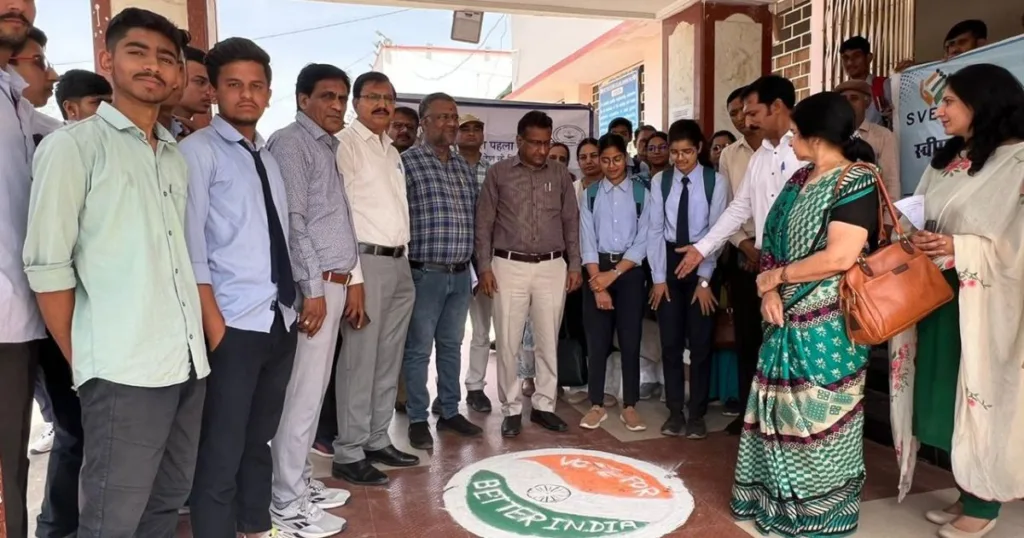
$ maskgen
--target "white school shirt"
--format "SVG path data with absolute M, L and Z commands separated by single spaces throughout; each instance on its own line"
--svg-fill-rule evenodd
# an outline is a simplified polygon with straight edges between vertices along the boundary
M 377 136 L 358 120 L 339 133 L 338 164 L 351 208 L 357 241 L 387 247 L 406 247 L 410 240 L 410 224 L 405 174 L 400 155 L 387 134 Z M 360 263 L 352 271 L 352 284 L 358 284 L 364 282 Z
M 747 220 L 753 217 L 756 235 L 755 246 L 760 250 L 766 217 L 782 189 L 795 172 L 808 164 L 797 159 L 791 146 L 792 132 L 787 132 L 780 141 L 779 146 L 774 146 L 766 139 L 752 157 L 739 190 L 729 206 L 705 237 L 695 244 L 695 248 L 706 257 L 719 250 L 743 225 Z

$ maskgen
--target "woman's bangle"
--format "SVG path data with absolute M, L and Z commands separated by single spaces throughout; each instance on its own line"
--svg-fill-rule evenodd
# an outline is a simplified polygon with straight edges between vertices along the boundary
M 787 271 L 789 266 L 788 265 L 783 267 L 780 277 L 780 281 L 784 284 L 789 284 L 788 276 L 787 275 Z

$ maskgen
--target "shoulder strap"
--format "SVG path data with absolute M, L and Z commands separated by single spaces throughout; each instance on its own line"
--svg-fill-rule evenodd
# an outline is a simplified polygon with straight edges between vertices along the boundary
M 713 167 L 704 166 L 703 171 L 704 189 L 709 207 L 711 205 L 716 184 L 716 172 Z
M 639 219 L 643 212 L 647 189 L 642 181 L 637 178 L 632 178 L 632 186 L 633 196 L 636 207 L 637 218 Z
M 600 183 L 600 181 L 594 183 L 587 187 L 586 192 L 588 203 L 588 207 L 591 212 L 593 212 L 596 197 Z
M 663 203 L 667 200 L 671 191 L 672 186 L 673 174 L 674 174 L 673 169 L 669 169 L 660 173 L 661 183 L 661 188 L 663 199 Z

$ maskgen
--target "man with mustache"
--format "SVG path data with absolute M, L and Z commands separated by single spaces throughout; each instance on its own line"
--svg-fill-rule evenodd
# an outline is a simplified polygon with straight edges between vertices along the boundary
M 409 261 L 416 290 L 416 300 L 406 342 L 403 364 L 409 395 L 409 440 L 414 449 L 429 450 L 434 446 L 427 419 L 429 398 L 427 386 L 430 357 L 435 346 L 439 409 L 437 431 L 449 431 L 465 437 L 479 436 L 483 431 L 459 413 L 461 360 L 461 350 L 471 295 L 471 276 L 469 268 L 474 246 L 474 217 L 478 188 L 475 174 L 465 159 L 452 150 L 459 124 L 458 109 L 453 98 L 442 92 L 423 97 L 419 110 L 424 129 L 424 142 L 406 151 L 401 157 L 405 168 L 411 226 Z
M 192 528 L 195 538 L 223 538 L 240 533 L 249 538 L 265 537 L 271 533 L 272 456 L 268 444 L 278 429 L 296 348 L 296 288 L 289 255 L 287 193 L 279 165 L 255 128 L 271 100 L 271 73 L 269 54 L 247 38 L 230 38 L 215 45 L 207 55 L 206 64 L 220 109 L 210 125 L 190 135 L 180 146 L 188 164 L 189 182 L 185 232 L 202 304 L 203 324 L 213 368 L 204 406 L 194 485 L 190 499 Z
M 37 370 L 39 347 L 46 336 L 45 327 L 39 313 L 21 262 L 30 192 L 32 159 L 35 147 L 30 119 L 35 112 L 32 103 L 21 94 L 28 85 L 10 63 L 14 51 L 24 46 L 36 14 L 34 0 L 0 0 L 0 127 L 0 190 L 9 210 L 0 211 L 0 249 L 6 254 L 0 257 L 0 386 L 0 475 L 3 479 L 3 501 L 6 506 L 6 531 L 13 538 L 24 538 L 27 534 L 26 495 L 29 465 L 27 457 L 32 409 L 32 389 Z
M 322 511 L 347 504 L 350 492 L 328 487 L 311 476 L 312 468 L 306 457 L 314 441 L 321 408 L 336 357 L 335 351 L 344 311 L 347 285 L 358 258 L 351 211 L 335 158 L 339 142 L 335 135 L 342 130 L 350 88 L 348 74 L 333 65 L 309 64 L 300 71 L 296 84 L 297 120 L 269 137 L 268 148 L 281 167 L 288 198 L 292 269 L 302 297 L 298 328 L 305 336 L 298 339 L 296 357 L 285 397 L 281 422 L 272 444 L 274 470 L 272 518 L 281 529 L 297 533 L 332 535 L 345 529 L 345 520 Z
M 162 15 L 129 7 L 110 20 L 98 64 L 110 74 L 114 90 L 112 105 L 102 104 L 93 121 L 74 123 L 47 136 L 36 155 L 23 264 L 48 329 L 72 368 L 80 399 L 84 443 L 78 535 L 129 538 L 135 536 L 172 536 L 177 525 L 177 511 L 185 502 L 193 475 L 208 364 L 204 347 L 199 298 L 184 239 L 186 164 L 171 134 L 156 122 L 160 107 L 177 82 L 182 43 L 178 29 Z
M 336 380 L 338 428 L 332 472 L 333 476 L 357 485 L 386 485 L 389 478 L 370 463 L 377 463 L 395 467 L 410 467 L 418 464 L 419 458 L 395 449 L 387 432 L 394 414 L 398 381 L 415 295 L 406 249 L 411 236 L 405 173 L 399 153 L 386 133 L 392 122 L 396 96 L 394 88 L 386 75 L 370 71 L 357 78 L 351 89 L 358 119 L 340 133 L 337 160 L 352 210 L 360 257 L 348 287 L 342 337 L 344 341 L 339 358 Z
M 398 107 L 394 110 L 394 114 L 388 130 L 388 136 L 392 138 L 394 147 L 398 150 L 400 154 L 404 152 L 415 145 L 420 123 L 420 116 L 417 111 L 409 107 Z
M 193 121 L 194 114 L 205 114 L 209 112 L 213 96 L 205 65 L 205 53 L 186 44 L 184 56 L 185 60 L 181 65 L 182 72 L 179 78 L 180 82 L 175 88 L 168 100 L 162 105 L 159 121 L 166 128 L 180 141 L 195 131 L 198 127 Z M 182 30 L 182 39 L 186 43 L 192 38 L 187 31 Z
M 745 223 L 753 217 L 755 231 L 753 252 L 742 241 L 739 249 L 751 258 L 756 252 L 758 259 L 765 220 L 777 196 L 791 176 L 807 163 L 798 160 L 793 152 L 790 114 L 796 99 L 794 86 L 790 80 L 777 75 L 768 75 L 758 79 L 742 91 L 746 130 L 763 137 L 763 141 L 749 162 L 738 190 L 724 213 L 699 242 L 676 249 L 685 256 L 674 270 L 681 279 L 691 272 L 708 256 L 715 255 L 729 239 L 742 230 Z M 740 390 L 749 391 L 749 387 Z

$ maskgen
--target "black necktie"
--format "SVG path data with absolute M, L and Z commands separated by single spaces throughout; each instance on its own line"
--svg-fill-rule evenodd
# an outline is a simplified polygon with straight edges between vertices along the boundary
M 681 245 L 688 245 L 691 243 L 688 219 L 688 201 L 689 193 L 688 188 L 689 182 L 689 178 L 684 176 L 682 179 L 682 188 L 679 201 L 676 224 L 676 244 Z
M 278 285 L 278 303 L 290 307 L 294 307 L 296 295 L 286 240 L 284 234 L 273 199 L 267 171 L 259 152 L 251 150 L 245 142 L 240 140 L 238 143 L 253 157 L 256 169 L 261 181 L 263 195 L 267 217 L 270 243 L 271 267 L 271 281 Z

